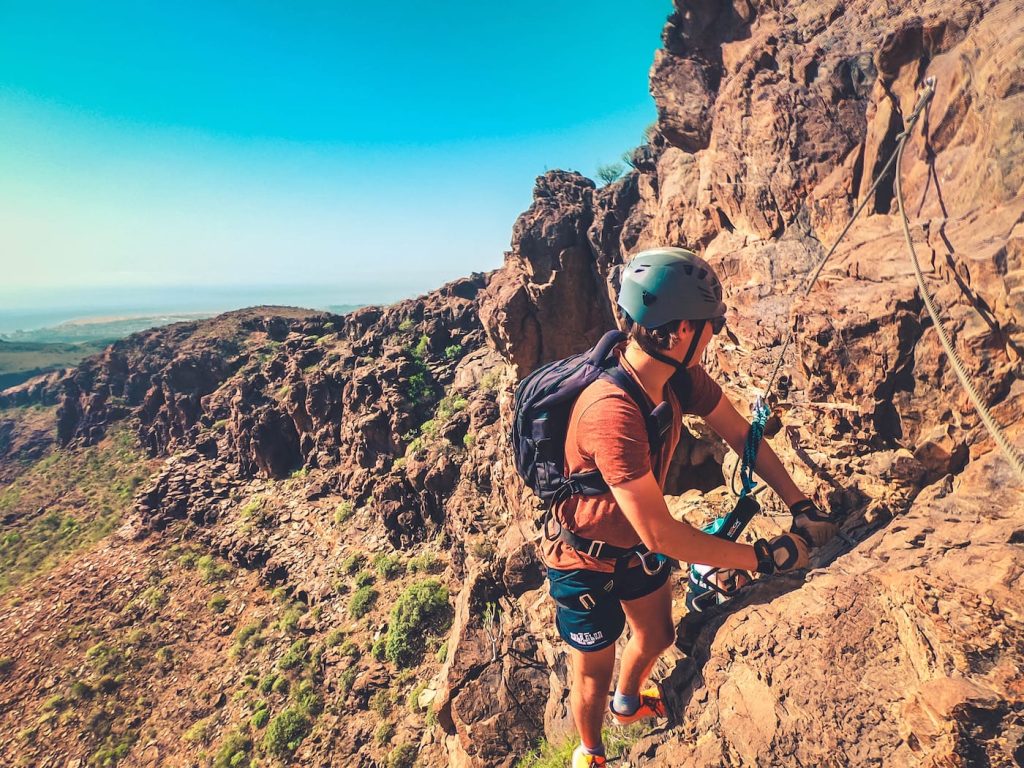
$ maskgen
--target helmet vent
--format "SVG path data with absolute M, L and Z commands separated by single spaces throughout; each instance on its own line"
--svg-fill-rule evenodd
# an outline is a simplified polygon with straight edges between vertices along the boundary
M 650 306 L 654 304 L 657 300 L 657 296 L 646 291 L 643 291 L 642 295 L 642 299 L 645 306 Z
M 702 268 L 698 273 L 697 275 L 697 279 L 702 280 L 706 279 L 707 274 L 707 270 Z
M 694 269 L 694 265 L 690 264 L 683 265 L 683 269 L 687 276 L 692 276 Z

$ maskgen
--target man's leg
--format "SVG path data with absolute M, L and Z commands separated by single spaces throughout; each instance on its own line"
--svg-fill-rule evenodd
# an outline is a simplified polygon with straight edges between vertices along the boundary
M 583 745 L 589 749 L 596 749 L 602 745 L 601 731 L 608 700 L 607 696 L 613 672 L 615 660 L 615 643 L 598 651 L 583 652 L 571 647 L 570 652 L 572 668 L 572 682 L 570 690 L 570 702 L 576 726 Z
M 671 608 L 671 578 L 651 594 L 621 603 L 632 633 L 622 653 L 617 691 L 628 696 L 638 696 L 642 684 L 649 676 L 657 659 L 675 640 L 675 631 L 672 623 Z

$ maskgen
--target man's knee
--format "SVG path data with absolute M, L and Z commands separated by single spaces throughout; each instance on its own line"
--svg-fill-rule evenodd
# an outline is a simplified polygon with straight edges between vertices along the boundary
M 675 642 L 675 630 L 671 622 L 657 622 L 643 628 L 638 634 L 638 642 L 646 652 L 659 654 L 668 649 Z

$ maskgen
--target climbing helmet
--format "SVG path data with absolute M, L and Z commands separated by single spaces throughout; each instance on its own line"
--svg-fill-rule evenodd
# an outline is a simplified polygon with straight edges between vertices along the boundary
M 725 316 L 726 307 L 722 299 L 723 292 L 721 283 L 709 264 L 691 251 L 676 247 L 660 247 L 643 251 L 634 256 L 625 269 L 622 276 L 618 304 L 632 321 L 648 329 L 653 329 L 671 321 L 682 320 L 711 320 Z

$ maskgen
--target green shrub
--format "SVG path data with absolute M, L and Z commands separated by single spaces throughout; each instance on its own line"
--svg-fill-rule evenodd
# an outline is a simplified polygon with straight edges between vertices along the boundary
M 358 668 L 354 666 L 347 668 L 339 677 L 338 682 L 338 689 L 342 699 L 344 699 L 350 691 L 358 674 Z
M 352 517 L 354 513 L 354 504 L 350 501 L 346 501 L 337 505 L 334 512 L 334 520 L 336 524 L 341 525 Z
M 178 558 L 179 565 L 188 570 L 192 570 L 196 568 L 199 555 L 193 551 L 187 551 Z
M 429 351 L 429 345 L 430 339 L 426 334 L 422 334 L 416 345 L 412 351 L 412 355 L 418 360 L 423 361 L 426 357 Z
M 288 758 L 298 747 L 309 732 L 311 725 L 310 719 L 296 707 L 289 707 L 276 716 L 270 723 L 263 740 L 264 750 L 279 758 Z
M 394 733 L 394 725 L 386 720 L 380 723 L 374 733 L 374 741 L 378 744 L 384 744 L 390 741 Z
M 435 573 L 443 569 L 443 565 L 439 559 L 433 552 L 426 551 L 421 554 L 410 559 L 407 564 L 407 571 L 409 574 L 422 573 Z
M 303 664 L 306 659 L 309 644 L 306 639 L 299 639 L 294 642 L 278 661 L 278 668 L 285 670 L 293 669 Z
M 376 579 L 372 573 L 368 571 L 361 571 L 356 577 L 354 584 L 355 588 L 358 589 L 374 584 Z
M 154 585 L 146 588 L 139 597 L 139 600 L 152 610 L 156 611 L 168 602 L 167 594 L 159 587 Z
M 295 630 L 304 612 L 302 608 L 297 605 L 293 605 L 285 610 L 282 614 L 278 622 L 278 627 L 282 630 L 289 633 Z
M 419 698 L 427 686 L 427 681 L 421 681 L 411 689 L 407 697 L 407 707 L 411 713 L 415 713 L 420 710 L 419 703 Z
M 259 682 L 258 678 L 253 674 L 249 673 L 242 678 L 240 682 L 241 685 L 250 688 L 256 688 Z
M 470 431 L 465 434 L 462 441 L 464 446 L 467 450 L 472 448 L 475 444 L 477 437 L 475 433 Z
M 308 665 L 310 669 L 315 671 L 318 670 L 321 665 L 322 660 L 326 650 L 326 645 L 318 645 L 311 651 Z
M 0 677 L 6 677 L 12 670 L 15 664 L 14 658 L 10 656 L 0 657 Z
M 218 594 L 211 597 L 206 606 L 215 613 L 223 613 L 229 603 L 228 597 Z
M 347 640 L 339 647 L 339 652 L 344 656 L 355 659 L 359 658 L 360 652 L 359 646 L 353 640 Z
M 434 394 L 434 387 L 431 381 L 428 377 L 428 373 L 425 370 L 416 372 L 408 377 L 406 385 L 406 393 L 413 404 L 423 403 L 431 399 Z
M 378 573 L 384 578 L 389 580 L 398 574 L 401 569 L 400 558 L 397 554 L 380 553 L 374 559 L 373 564 Z
M 407 332 L 413 329 L 414 323 L 411 318 L 407 318 L 402 320 L 397 329 L 402 332 Z
M 387 689 L 380 689 L 369 700 L 369 709 L 383 719 L 391 713 L 395 703 L 395 692 Z
M 371 649 L 371 656 L 378 661 L 383 661 L 386 657 L 386 643 L 387 639 L 386 636 L 382 636 L 373 642 Z
M 231 655 L 236 658 L 242 655 L 248 647 L 259 647 L 264 642 L 261 633 L 262 623 L 257 621 L 243 626 L 236 632 L 234 644 L 231 649 Z
M 286 694 L 290 688 L 290 684 L 287 678 L 283 676 L 277 676 L 274 681 L 272 688 L 273 693 Z
M 173 650 L 168 646 L 162 646 L 156 650 L 155 656 L 156 660 L 162 667 L 166 667 L 170 666 L 173 656 Z
M 59 711 L 65 708 L 68 703 L 64 696 L 57 694 L 48 698 L 44 703 L 42 707 L 43 711 Z
M 366 560 L 365 556 L 359 553 L 353 553 L 344 558 L 339 565 L 340 570 L 343 574 L 352 575 L 361 569 Z
M 267 694 L 272 691 L 279 676 L 278 674 L 273 672 L 264 676 L 260 682 L 259 681 L 258 690 L 262 693 Z
M 444 355 L 446 359 L 451 360 L 458 358 L 463 354 L 463 347 L 457 343 L 446 347 L 444 351 Z
M 261 512 L 266 502 L 266 499 L 262 497 L 255 497 L 242 506 L 240 510 L 240 515 L 244 518 L 249 518 L 255 516 L 260 512 Z
M 471 543 L 470 548 L 471 553 L 479 559 L 488 562 L 494 559 L 497 552 L 493 543 L 485 539 L 477 539 Z
M 478 389 L 484 392 L 495 392 L 499 388 L 502 376 L 501 369 L 495 368 L 480 378 Z
M 270 714 L 269 709 L 265 706 L 255 710 L 250 719 L 250 722 L 252 726 L 258 729 L 263 728 L 269 720 Z
M 418 751 L 416 745 L 409 743 L 405 743 L 398 746 L 389 753 L 387 760 L 387 768 L 413 768 Z
M 302 680 L 293 692 L 293 697 L 297 706 L 303 711 L 312 716 L 319 714 L 322 710 L 322 700 L 317 692 L 313 683 L 309 680 Z
M 598 165 L 596 173 L 599 179 L 606 184 L 611 184 L 620 178 L 625 171 L 625 167 L 621 162 L 608 163 L 610 164 Z
M 204 743 L 208 740 L 212 730 L 213 724 L 213 716 L 211 716 L 197 721 L 184 733 L 183 737 L 185 741 L 196 743 Z
M 422 656 L 428 634 L 442 631 L 448 628 L 451 620 L 448 602 L 448 589 L 435 579 L 429 579 L 409 586 L 399 598 L 392 610 L 387 634 L 385 655 L 388 660 L 400 668 L 416 664 Z
M 117 671 L 121 668 L 124 662 L 124 658 L 119 649 L 101 642 L 90 647 L 86 652 L 86 658 L 97 673 L 104 674 Z
M 80 701 L 84 701 L 92 698 L 95 692 L 89 684 L 83 681 L 74 681 L 69 688 L 69 691 L 72 697 Z
M 379 593 L 370 586 L 364 586 L 354 592 L 349 604 L 349 611 L 352 617 L 357 619 L 362 617 L 371 609 L 377 598 Z
M 460 395 L 451 394 L 446 396 L 439 402 L 435 412 L 434 419 L 438 422 L 443 424 L 449 420 L 457 413 L 465 409 L 468 404 L 467 399 Z
M 332 629 L 327 635 L 324 642 L 327 646 L 332 647 L 342 644 L 345 640 L 345 632 L 339 629 Z
M 252 748 L 252 741 L 244 734 L 238 731 L 234 731 L 227 736 L 214 758 L 213 768 L 236 768 L 244 764 Z
M 212 555 L 207 554 L 198 558 L 195 564 L 206 583 L 211 583 L 225 579 L 231 574 L 231 568 L 225 564 L 217 562 Z
M 104 741 L 92 754 L 89 758 L 89 765 L 106 767 L 115 765 L 128 755 L 138 738 L 138 731 L 130 730 L 120 734 L 109 734 Z

